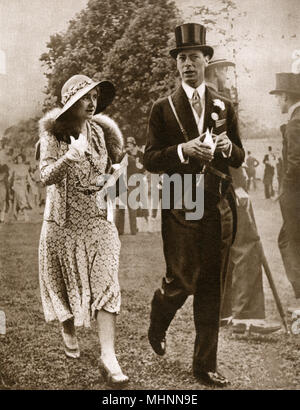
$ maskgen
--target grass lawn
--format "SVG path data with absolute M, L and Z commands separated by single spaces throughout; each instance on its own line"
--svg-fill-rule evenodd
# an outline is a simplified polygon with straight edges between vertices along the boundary
M 99 351 L 95 322 L 90 329 L 79 328 L 78 332 L 81 348 L 80 360 L 67 359 L 64 355 L 57 321 L 46 325 L 44 320 L 39 294 L 37 249 L 41 224 L 12 223 L 0 225 L 0 310 L 5 312 L 7 320 L 6 335 L 0 335 L 0 389 L 107 389 L 100 375 L 98 367 Z M 191 297 L 177 314 L 168 332 L 168 354 L 161 359 L 152 352 L 147 339 L 150 305 L 153 291 L 159 286 L 164 267 L 160 233 L 140 233 L 136 236 L 125 235 L 121 237 L 122 245 L 120 269 L 120 280 L 122 288 L 122 311 L 118 318 L 117 352 L 122 367 L 131 379 L 128 389 L 154 389 L 158 390 L 173 389 L 204 389 L 191 377 L 191 367 L 194 336 Z M 267 336 L 239 337 L 232 335 L 230 328 L 222 328 L 220 332 L 219 353 L 219 369 L 232 380 L 231 389 L 300 389 L 300 336 L 286 335 L 282 332 Z M 262 183 L 259 188 L 252 196 L 256 218 L 266 255 L 283 304 L 285 308 L 294 301 L 291 288 L 285 276 L 277 245 L 277 237 L 281 223 L 281 219 L 278 202 L 263 199 Z M 280 321 L 268 283 L 264 278 L 267 319 Z

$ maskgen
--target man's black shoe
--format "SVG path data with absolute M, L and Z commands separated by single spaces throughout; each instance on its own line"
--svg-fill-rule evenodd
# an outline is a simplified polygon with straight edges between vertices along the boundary
M 201 371 L 199 372 L 194 372 L 194 375 L 198 381 L 199 381 L 203 384 L 208 386 L 221 387 L 225 387 L 229 385 L 230 383 L 226 378 L 219 373 L 217 372 L 209 372 Z
M 165 337 L 163 337 L 161 338 L 156 335 L 150 327 L 148 331 L 148 339 L 151 346 L 156 354 L 162 356 L 166 353 L 166 342 Z

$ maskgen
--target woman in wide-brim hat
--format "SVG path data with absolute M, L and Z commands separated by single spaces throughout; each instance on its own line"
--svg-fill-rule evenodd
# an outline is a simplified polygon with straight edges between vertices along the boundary
M 41 297 L 46 321 L 58 319 L 60 323 L 65 353 L 68 357 L 77 358 L 81 355 L 74 327 L 83 325 L 89 327 L 92 318 L 96 318 L 101 348 L 100 369 L 110 383 L 116 385 L 122 385 L 128 381 L 128 377 L 123 374 L 116 357 L 114 344 L 116 315 L 120 312 L 121 297 L 118 275 L 120 244 L 116 227 L 108 218 L 108 213 L 104 202 L 99 204 L 98 190 L 89 189 L 96 186 L 100 176 L 108 173 L 112 163 L 117 163 L 121 158 L 124 146 L 122 135 L 116 123 L 104 114 L 93 115 L 102 112 L 113 100 L 116 90 L 110 81 L 95 82 L 85 75 L 74 75 L 62 87 L 61 96 L 62 108 L 52 110 L 40 122 L 39 151 L 41 180 L 47 187 L 47 195 L 39 248 L 39 270 Z
M 30 207 L 28 196 L 28 191 L 27 187 L 29 182 L 29 178 L 28 167 L 25 163 L 26 159 L 25 155 L 22 153 L 18 153 L 13 160 L 14 164 L 12 168 L 12 172 L 10 180 L 10 183 L 13 194 L 13 213 L 16 220 L 18 220 L 20 216 L 24 217 L 25 221 L 28 221 L 28 211 Z

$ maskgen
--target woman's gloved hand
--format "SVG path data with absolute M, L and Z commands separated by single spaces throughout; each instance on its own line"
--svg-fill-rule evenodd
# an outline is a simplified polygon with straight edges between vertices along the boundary
M 66 155 L 69 160 L 75 161 L 79 161 L 83 159 L 85 155 L 85 152 L 88 151 L 88 142 L 86 137 L 84 134 L 80 134 L 77 140 L 72 136 L 70 137 L 71 143 L 69 147 L 69 149 Z

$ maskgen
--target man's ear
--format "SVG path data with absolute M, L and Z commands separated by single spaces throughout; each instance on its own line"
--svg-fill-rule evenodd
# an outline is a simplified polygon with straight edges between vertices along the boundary
M 288 103 L 289 97 L 288 93 L 284 92 L 283 93 L 283 100 L 286 104 L 287 101 Z
M 207 66 L 210 60 L 210 57 L 207 55 L 205 56 L 204 57 L 206 63 L 206 67 Z
M 220 73 L 220 69 L 219 71 L 220 66 L 219 68 L 218 66 L 214 68 L 214 72 L 217 77 Z

